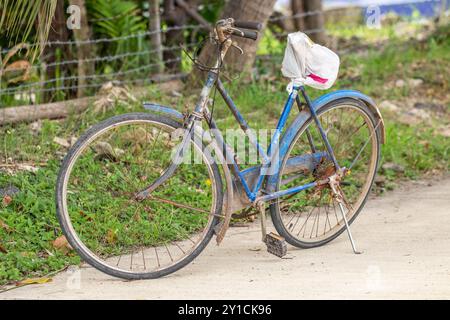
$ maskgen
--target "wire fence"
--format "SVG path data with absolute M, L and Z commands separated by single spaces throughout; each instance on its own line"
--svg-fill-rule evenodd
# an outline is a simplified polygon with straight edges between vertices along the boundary
M 197 43 L 185 43 L 178 45 L 169 45 L 158 48 L 151 48 L 151 37 L 158 33 L 163 37 L 172 31 L 183 32 L 183 39 L 190 39 L 187 35 L 196 32 L 202 32 L 204 38 L 209 33 L 208 28 L 201 24 L 191 24 L 189 25 L 164 27 L 160 30 L 135 33 L 116 37 L 104 37 L 80 41 L 72 40 L 60 41 L 60 40 L 29 44 L 14 53 L 12 61 L 1 66 L 0 75 L 0 107 L 19 105 L 26 105 L 65 100 L 77 97 L 77 92 L 83 88 L 83 96 L 95 95 L 99 88 L 109 81 L 124 85 L 152 83 L 161 79 L 170 79 L 183 76 L 190 69 L 187 57 L 182 53 L 182 49 L 186 49 L 192 52 L 196 49 Z M 25 54 L 25 50 L 29 50 L 39 45 L 46 48 L 46 52 L 51 51 L 60 51 L 58 57 L 48 61 L 43 57 L 32 65 L 28 63 Z M 295 15 L 270 17 L 269 24 L 321 14 L 319 10 Z M 76 54 L 84 46 L 89 46 L 94 54 L 81 59 Z M 88 23 L 117 20 L 120 16 L 97 19 L 90 19 Z M 0 48 L 0 53 L 3 58 L 12 53 L 13 48 Z M 117 47 L 121 45 L 126 48 L 112 53 L 104 48 Z M 79 65 L 89 66 L 88 73 L 80 73 Z M 288 32 L 278 32 L 274 35 L 278 38 L 286 36 Z M 307 33 L 323 32 L 322 28 L 315 30 L 303 30 Z M 136 46 L 126 45 L 131 42 L 145 44 Z M 158 54 L 163 56 L 163 62 L 157 59 Z M 161 77 L 161 66 L 165 66 L 163 73 L 164 77 Z M 68 52 L 72 54 L 64 55 L 60 52 Z M 21 64 L 16 62 L 21 60 L 26 60 Z
M 191 24 L 182 26 L 165 27 L 161 30 L 136 33 L 117 37 L 105 37 L 81 41 L 70 40 L 64 41 L 50 41 L 43 43 L 37 43 L 26 45 L 27 49 L 40 45 L 50 50 L 57 50 L 72 53 L 68 57 L 58 58 L 54 61 L 46 62 L 45 57 L 32 65 L 27 63 L 21 64 L 8 63 L 0 68 L 0 107 L 19 105 L 24 105 L 65 100 L 76 97 L 79 90 L 84 88 L 83 95 L 95 95 L 99 88 L 109 81 L 123 85 L 139 84 L 143 85 L 164 79 L 171 79 L 183 76 L 189 69 L 188 59 L 182 53 L 183 47 L 192 52 L 197 46 L 197 42 L 185 43 L 181 45 L 169 45 L 158 48 L 151 48 L 151 37 L 158 33 L 163 37 L 172 31 L 178 31 L 184 33 L 183 38 L 188 39 L 188 34 L 202 31 L 205 37 L 208 33 L 208 28 L 200 24 Z M 278 44 L 278 50 L 276 54 L 269 53 L 257 59 L 263 62 L 270 61 L 279 65 L 282 57 L 279 44 L 289 33 L 295 30 L 294 24 L 296 20 L 325 14 L 321 11 L 312 11 L 289 15 L 274 15 L 269 19 L 267 31 Z M 76 52 L 84 46 L 89 46 L 95 54 L 83 59 L 76 59 Z M 309 35 L 325 32 L 324 27 L 301 30 Z M 91 66 L 88 74 L 79 74 L 79 65 Z M 110 45 L 118 47 L 121 45 L 126 48 L 111 54 L 108 49 Z M 1 57 L 7 56 L 13 48 L 0 49 Z M 18 51 L 16 60 L 25 59 L 22 51 Z M 103 19 L 89 20 L 93 22 L 116 19 L 116 16 Z M 155 58 L 158 53 L 164 56 L 163 62 Z M 136 41 L 138 46 L 128 45 L 129 41 Z M 164 77 L 161 77 L 161 66 L 165 66 L 163 73 Z M 5 76 L 18 73 L 11 79 Z

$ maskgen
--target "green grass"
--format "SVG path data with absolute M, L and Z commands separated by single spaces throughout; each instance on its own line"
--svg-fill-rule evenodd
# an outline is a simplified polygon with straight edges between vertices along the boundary
M 54 137 L 68 138 L 77 137 L 90 126 L 113 115 L 133 111 L 143 111 L 141 104 L 137 103 L 129 107 L 119 105 L 102 115 L 89 111 L 81 115 L 71 115 L 67 119 L 55 121 L 43 120 L 41 131 L 34 135 L 27 123 L 0 127 L 0 163 L 22 163 L 35 164 L 40 168 L 37 172 L 19 171 L 12 174 L 0 170 L 0 188 L 12 184 L 21 190 L 8 205 L 0 203 L 0 220 L 9 227 L 0 226 L 0 244 L 8 253 L 0 253 L 0 285 L 29 277 L 41 276 L 70 264 L 77 264 L 81 259 L 73 252 L 64 253 L 54 248 L 51 242 L 62 234 L 55 215 L 54 192 L 55 182 L 60 160 L 67 150 L 54 142 Z M 448 113 L 448 85 L 450 41 L 448 26 L 424 43 L 407 42 L 391 43 L 381 50 L 373 48 L 365 54 L 349 53 L 341 57 L 342 61 L 341 76 L 333 89 L 350 88 L 359 90 L 373 97 L 378 103 L 386 99 L 406 104 L 410 98 L 440 98 L 447 109 L 446 117 L 433 115 L 429 123 L 416 125 L 399 124 L 397 114 L 385 113 L 387 143 L 382 148 L 382 163 L 393 162 L 405 167 L 404 173 L 382 172 L 391 183 L 400 179 L 416 179 L 435 171 L 449 172 L 449 139 L 440 135 L 440 128 L 449 124 Z M 260 63 L 259 67 L 262 74 L 261 79 L 248 84 L 243 88 L 243 83 L 225 84 L 252 128 L 273 128 L 286 98 L 286 82 L 278 73 L 267 81 L 264 73 L 278 68 Z M 183 111 L 187 103 L 191 109 L 195 99 L 195 95 L 178 99 L 165 96 L 155 87 L 151 87 L 145 100 L 152 100 L 171 105 Z M 239 128 L 219 97 L 213 110 L 221 129 Z M 421 78 L 424 82 L 420 88 L 395 87 L 391 81 L 408 78 Z M 274 43 L 268 40 L 263 43 L 261 51 L 265 54 L 279 51 Z M 324 93 L 316 90 L 308 90 L 314 98 Z M 198 223 L 192 220 L 188 225 Z

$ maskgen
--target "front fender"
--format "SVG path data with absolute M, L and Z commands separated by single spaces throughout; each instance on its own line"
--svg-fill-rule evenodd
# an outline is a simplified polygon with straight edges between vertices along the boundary
M 339 90 L 323 95 L 312 102 L 312 106 L 316 112 L 317 112 L 331 102 L 343 98 L 349 98 L 359 100 L 366 104 L 368 108 L 372 111 L 377 119 L 380 123 L 378 129 L 380 132 L 381 141 L 384 145 L 385 139 L 385 130 L 384 121 L 378 108 L 374 101 L 369 97 L 356 90 Z M 310 112 L 304 109 L 294 120 L 287 129 L 280 142 L 279 150 L 280 154 L 279 159 L 282 160 L 287 152 L 291 143 L 295 137 L 298 131 L 310 117 Z M 277 180 L 278 182 L 278 174 L 274 174 L 268 177 L 266 187 L 269 192 L 275 191 Z
M 144 109 L 151 111 L 151 112 L 163 114 L 175 120 L 179 121 L 183 121 L 184 118 L 182 113 L 170 107 L 165 106 L 158 104 L 145 102 L 143 105 Z

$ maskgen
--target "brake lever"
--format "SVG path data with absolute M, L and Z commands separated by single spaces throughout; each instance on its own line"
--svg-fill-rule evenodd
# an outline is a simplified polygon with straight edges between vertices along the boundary
M 244 53 L 243 49 L 239 46 L 238 46 L 236 42 L 233 42 L 231 45 L 239 51 L 242 56 Z
M 234 31 L 240 33 L 243 38 L 245 34 L 244 33 L 242 30 L 232 27 L 230 27 L 229 26 L 228 31 L 231 35 Z
M 243 31 L 239 29 L 233 27 L 229 27 L 227 31 L 231 34 L 234 32 L 237 32 L 241 34 L 241 36 L 243 36 L 245 35 Z M 244 53 L 243 49 L 239 46 L 238 46 L 236 42 L 233 41 L 231 45 L 231 46 L 235 48 L 239 51 L 242 56 Z

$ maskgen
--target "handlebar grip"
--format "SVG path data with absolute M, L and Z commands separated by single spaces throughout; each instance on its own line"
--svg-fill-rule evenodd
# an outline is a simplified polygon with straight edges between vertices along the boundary
M 254 31 L 246 30 L 239 30 L 243 33 L 241 33 L 237 31 L 233 31 L 233 35 L 238 36 L 249 39 L 256 41 L 258 38 L 258 32 Z
M 249 29 L 259 31 L 262 29 L 262 23 L 258 22 L 250 21 L 235 21 L 234 24 L 235 27 L 240 28 Z

